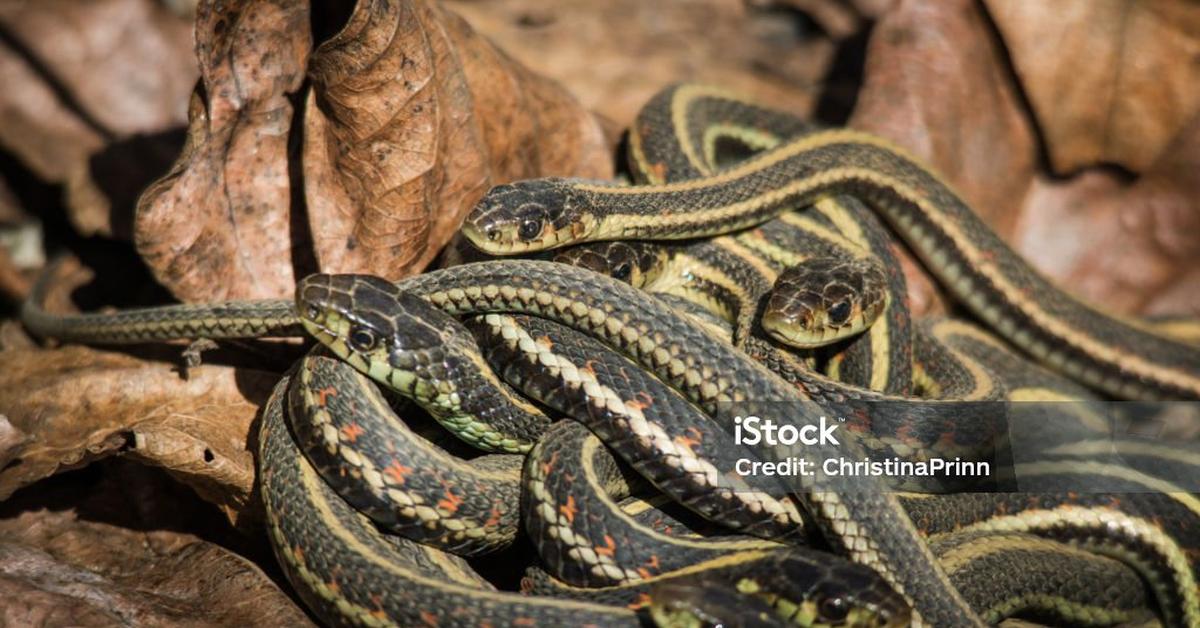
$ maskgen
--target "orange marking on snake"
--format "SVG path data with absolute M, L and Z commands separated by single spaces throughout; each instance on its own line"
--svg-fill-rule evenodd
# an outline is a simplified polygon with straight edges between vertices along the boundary
M 421 611 L 420 613 L 422 622 L 428 626 L 438 626 L 438 619 L 437 615 L 429 611 Z
M 678 445 L 686 448 L 690 450 L 701 443 L 701 441 L 681 435 L 674 437 L 673 441 Z
M 370 614 L 374 617 L 382 620 L 387 618 L 386 612 L 383 609 L 382 598 L 376 594 L 372 594 L 370 597 L 372 604 L 374 604 L 375 608 Z
M 327 407 L 327 398 L 330 396 L 336 396 L 337 392 L 336 388 L 330 386 L 317 391 L 317 403 L 319 407 Z
M 502 515 L 498 507 L 493 506 L 490 511 L 489 517 L 485 522 L 485 527 L 490 527 L 498 525 L 501 521 Z
M 365 429 L 358 424 L 353 422 L 339 429 L 340 433 L 347 442 L 355 443 L 358 437 L 365 433 Z
M 597 554 L 611 557 L 615 555 L 615 541 L 611 536 L 606 534 L 604 537 L 605 547 L 598 546 L 594 546 L 594 549 Z
M 578 511 L 573 496 L 568 496 L 567 503 L 559 508 L 560 513 L 567 519 L 569 523 L 573 523 L 574 518 Z
M 657 181 L 666 181 L 667 167 L 664 162 L 656 162 L 649 165 L 650 172 L 651 172 Z
M 533 618 L 525 617 L 513 618 L 513 626 L 537 626 L 536 622 Z
M 542 470 L 544 475 L 549 475 L 557 461 L 558 456 L 558 452 L 554 452 L 551 456 L 550 460 L 542 464 Z
M 383 469 L 383 473 L 389 477 L 397 484 L 403 485 L 406 481 L 406 476 L 414 470 L 410 467 L 403 466 L 398 460 L 393 459 L 389 465 Z
M 551 350 L 554 346 L 554 342 L 550 338 L 549 336 L 542 336 L 536 339 L 536 343 L 543 347 L 547 351 Z
M 437 506 L 451 513 L 456 512 L 459 507 L 463 502 L 462 498 L 455 495 L 451 490 L 447 489 L 444 494 L 445 495 L 444 499 L 438 501 Z
M 639 593 L 636 599 L 627 606 L 630 610 L 637 610 L 651 604 L 651 596 L 647 593 Z
M 658 571 L 662 568 L 657 554 L 655 554 L 645 563 L 646 567 L 640 567 L 636 570 L 642 578 L 647 579 L 652 577 Z

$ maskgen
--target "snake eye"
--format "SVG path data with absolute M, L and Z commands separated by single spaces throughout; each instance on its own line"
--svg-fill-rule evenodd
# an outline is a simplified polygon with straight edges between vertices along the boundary
M 846 301 L 839 301 L 829 308 L 828 312 L 830 320 L 834 325 L 843 325 L 849 318 L 852 310 L 850 303 Z
M 613 278 L 623 281 L 629 279 L 632 273 L 632 266 L 629 262 L 625 262 L 613 268 L 612 275 Z
M 819 600 L 817 606 L 817 612 L 822 622 L 836 623 L 845 619 L 849 613 L 849 605 L 844 597 L 838 596 L 830 596 Z
M 359 352 L 366 352 L 372 350 L 377 343 L 378 337 L 372 330 L 362 327 L 357 327 L 352 329 L 348 337 L 348 343 L 351 348 Z
M 521 223 L 518 230 L 518 235 L 522 240 L 527 241 L 532 240 L 540 235 L 542 231 L 542 221 L 537 219 L 528 218 Z

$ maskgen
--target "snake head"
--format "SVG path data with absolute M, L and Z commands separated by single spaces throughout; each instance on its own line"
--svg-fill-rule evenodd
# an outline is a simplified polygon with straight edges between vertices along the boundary
M 375 380 L 402 391 L 412 387 L 414 369 L 443 362 L 443 357 L 475 346 L 469 333 L 457 320 L 418 296 L 402 290 L 393 283 L 377 276 L 314 274 L 301 280 L 296 290 L 296 310 L 306 331 L 336 355 Z
M 668 248 L 656 243 L 636 241 L 611 241 L 606 242 L 583 244 L 565 249 L 554 256 L 553 261 L 587 269 L 627 283 L 637 288 L 643 288 L 659 277 L 666 268 L 669 258 Z
M 813 258 L 784 270 L 777 279 L 762 316 L 761 323 L 764 330 L 781 342 L 803 348 L 823 346 L 849 338 L 866 330 L 882 313 L 888 303 L 886 274 L 875 261 L 863 259 Z
M 789 625 L 767 602 L 716 583 L 684 579 L 680 581 L 668 581 L 654 587 L 651 592 L 650 615 L 657 626 L 724 626 L 743 628 L 781 628 Z
M 733 626 L 761 628 L 798 625 L 876 628 L 910 626 L 911 610 L 905 599 L 893 590 L 874 569 L 829 554 L 798 548 L 779 551 L 747 572 L 731 567 L 692 576 L 666 580 L 654 586 L 650 593 L 650 614 L 660 625 L 683 626 Z
M 499 185 L 489 191 L 467 217 L 461 231 L 472 244 L 484 252 L 495 255 L 505 255 L 549 249 L 585 239 L 593 221 L 590 212 L 584 211 L 576 193 L 571 191 L 569 179 L 546 178 Z

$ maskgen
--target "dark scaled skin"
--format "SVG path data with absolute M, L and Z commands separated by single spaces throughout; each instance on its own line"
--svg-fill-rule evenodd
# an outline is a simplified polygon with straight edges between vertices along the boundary
M 787 628 L 791 625 L 777 614 L 771 606 L 761 599 L 742 595 L 698 582 L 669 582 L 652 589 L 650 614 L 658 627 L 665 628 L 699 628 L 705 626 L 721 626 L 725 628 Z

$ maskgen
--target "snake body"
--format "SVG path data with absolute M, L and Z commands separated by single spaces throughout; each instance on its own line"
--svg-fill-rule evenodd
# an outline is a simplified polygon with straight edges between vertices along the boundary
M 659 531 L 637 521 L 617 505 L 615 498 L 622 497 L 630 490 L 629 483 L 610 450 L 580 423 L 564 421 L 552 428 L 529 455 L 524 481 L 526 486 L 525 527 L 549 572 L 564 582 L 583 587 L 607 586 L 639 582 L 660 574 L 738 551 L 781 547 L 778 543 L 742 536 L 728 537 L 680 536 Z
M 414 433 L 393 413 L 376 385 L 345 363 L 331 356 L 309 355 L 301 361 L 288 394 L 289 423 L 296 442 L 304 451 L 310 463 L 339 495 L 385 530 L 460 555 L 472 555 L 496 550 L 511 544 L 518 532 L 521 457 L 496 453 L 466 461 L 450 454 Z
M 874 136 L 845 130 L 815 132 L 763 152 L 713 176 L 653 186 L 626 187 L 561 179 L 539 179 L 498 186 L 488 193 L 464 223 L 463 232 L 477 247 L 496 255 L 552 248 L 575 242 L 615 239 L 676 239 L 717 235 L 757 225 L 788 209 L 808 204 L 830 194 L 851 194 L 873 206 L 962 304 L 1006 339 L 1051 368 L 1117 397 L 1148 399 L 1200 399 L 1200 350 L 1127 324 L 1071 298 L 1042 277 L 995 235 L 946 183 L 901 150 Z
M 308 546 L 306 534 L 348 530 L 356 535 L 378 540 L 379 536 L 361 515 L 349 513 L 348 504 L 327 494 L 328 484 L 306 476 L 299 485 L 314 507 L 287 511 L 288 517 L 274 529 L 278 554 L 295 586 L 306 592 L 315 608 L 339 607 L 328 616 L 343 620 L 352 618 L 354 596 L 342 593 L 335 569 L 335 585 L 315 586 L 312 574 L 330 574 L 330 563 L 309 564 L 304 560 L 337 560 L 332 565 L 354 565 L 343 553 L 356 551 L 379 563 L 374 566 L 359 566 L 361 575 L 369 575 L 381 585 L 413 589 L 411 595 L 423 597 L 423 606 L 437 611 L 423 619 L 460 615 L 470 623 L 560 622 L 572 612 L 610 614 L 608 621 L 633 619 L 620 613 L 621 609 L 598 605 L 578 607 L 547 599 L 513 598 L 512 594 L 490 592 L 466 571 L 468 590 L 439 578 L 439 572 L 424 580 L 404 571 L 396 562 L 411 559 L 407 550 L 403 559 L 377 546 L 338 547 L 339 539 L 326 539 Z M 475 490 L 484 488 L 481 478 L 504 490 L 509 466 L 502 456 L 497 464 L 473 465 L 470 470 L 452 464 L 440 469 L 407 469 L 399 482 L 383 491 L 401 513 L 413 511 L 436 536 L 410 524 L 397 530 L 407 536 L 438 541 L 449 535 L 451 539 L 494 541 L 479 532 L 490 527 L 504 527 L 496 509 L 505 494 L 467 495 L 468 480 L 475 479 Z M 375 430 L 370 446 L 345 441 L 345 430 L 337 430 L 341 456 L 362 462 L 374 459 L 371 449 L 400 456 L 429 449 L 427 445 L 414 445 L 414 434 L 384 426 L 390 413 L 380 399 L 364 390 L 362 378 L 341 362 L 313 356 L 302 362 L 288 395 L 294 400 L 293 431 L 303 441 L 299 427 L 324 413 L 340 411 L 344 422 Z M 815 566 L 802 572 L 792 569 L 788 580 L 778 580 L 777 588 L 798 589 L 797 597 L 779 596 L 778 600 L 795 599 L 794 604 L 807 604 L 817 594 L 804 589 L 820 582 L 822 596 L 837 595 L 849 617 L 844 625 L 867 625 L 882 616 L 882 626 L 905 623 L 904 604 L 882 584 L 870 569 L 846 563 L 841 571 L 830 571 L 828 564 L 839 560 L 829 556 L 818 562 L 807 558 L 802 564 Z M 711 557 L 696 565 L 688 564 L 647 576 L 641 588 L 691 577 L 698 573 L 727 580 L 764 582 L 779 561 L 796 564 L 795 550 L 777 550 L 777 545 L 755 541 L 723 544 L 735 553 L 710 551 Z M 385 288 L 372 277 L 314 277 L 303 282 L 298 292 L 302 312 L 313 312 L 309 305 L 329 306 L 344 293 L 323 289 L 336 284 L 355 294 L 353 282 L 362 282 L 372 293 L 373 304 L 396 316 L 405 313 L 405 299 L 395 291 L 396 303 L 386 302 L 375 291 Z M 376 611 L 379 619 L 404 624 L 408 615 L 382 601 Z M 340 341 L 342 335 L 354 335 L 354 328 L 331 327 L 330 345 Z M 297 498 L 285 495 L 267 503 L 268 509 L 282 509 Z M 283 491 L 288 479 L 275 484 L 274 478 L 264 477 L 264 491 Z M 437 570 L 457 565 L 441 554 L 434 554 Z M 388 345 L 410 332 L 394 329 L 392 335 L 377 340 Z M 263 463 L 276 467 L 275 449 L 263 449 Z M 429 360 L 419 347 L 405 349 L 415 361 Z M 268 432 L 261 438 L 265 448 L 278 447 L 275 436 Z M 356 472 L 364 477 L 387 475 L 360 465 Z M 409 362 L 400 362 L 397 371 L 426 372 Z M 469 511 L 488 517 L 486 524 L 472 523 Z M 306 459 L 294 463 L 305 473 L 315 474 Z M 472 546 L 464 543 L 444 547 L 470 551 Z M 369 316 L 372 308 L 360 303 L 358 313 Z M 802 586 L 795 579 L 801 575 L 815 584 Z M 477 598 L 457 607 L 463 594 Z M 339 509 L 324 502 L 337 499 Z M 848 577 L 859 574 L 847 582 L 834 579 Z M 363 593 L 363 587 L 356 585 L 354 593 Z M 264 430 L 277 429 L 268 423 Z
M 767 538 L 794 537 L 804 522 L 782 483 L 742 478 L 735 470 L 737 459 L 755 456 L 751 449 L 735 442 L 728 432 L 672 390 L 621 356 L 603 359 L 607 350 L 595 341 L 553 323 L 536 318 L 487 315 L 474 327 L 489 346 L 487 357 L 504 378 L 534 398 L 584 423 L 659 489 L 706 518 L 743 532 Z M 557 493 L 541 487 L 534 492 L 534 499 Z M 552 525 L 558 518 L 553 516 L 545 525 Z
M 888 232 L 865 206 L 854 197 L 825 197 L 805 213 L 789 212 L 754 229 L 691 246 L 726 251 L 725 255 L 703 251 L 691 256 L 699 261 L 699 276 L 725 276 L 724 285 L 747 286 L 739 291 L 746 295 L 739 310 L 762 314 L 763 328 L 788 344 L 808 346 L 852 337 L 883 309 L 883 317 L 862 337 L 844 344 L 831 361 L 831 371 L 842 381 L 894 394 L 909 393 L 911 344 L 906 284 Z M 753 152 L 773 148 L 785 140 L 813 132 L 817 128 L 796 117 L 775 112 L 703 85 L 682 85 L 665 89 L 642 108 L 630 133 L 629 165 L 636 179 L 645 184 L 663 184 L 708 176 L 733 166 Z M 814 265 L 835 271 L 801 285 L 811 296 L 792 290 L 779 290 L 765 309 L 757 307 L 760 296 L 754 287 L 759 282 L 789 281 L 788 272 L 803 272 Z M 732 145 L 744 149 L 728 158 L 720 148 Z M 798 316 L 817 324 L 807 330 L 796 324 Z M 850 324 L 838 324 L 848 304 Z M 852 300 L 846 297 L 848 292 L 858 292 Z
M 371 521 L 354 510 L 322 480 L 292 442 L 284 417 L 287 378 L 279 383 L 264 409 L 260 440 L 262 494 L 267 515 L 267 527 L 277 559 L 307 604 L 325 620 L 342 625 L 386 625 L 409 626 L 434 625 L 442 618 L 465 626 L 542 624 L 594 626 L 638 625 L 635 614 L 626 609 L 596 604 L 532 597 L 495 591 L 461 559 L 431 547 L 381 534 Z

